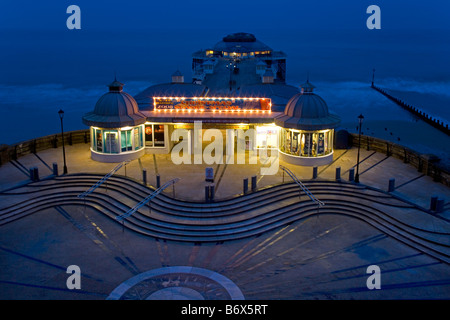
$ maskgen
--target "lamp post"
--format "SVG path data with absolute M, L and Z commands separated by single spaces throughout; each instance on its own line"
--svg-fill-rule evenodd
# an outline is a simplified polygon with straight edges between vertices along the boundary
M 63 123 L 64 111 L 60 109 L 58 112 L 60 118 L 61 124 L 61 131 L 62 139 L 63 155 L 63 159 L 64 163 L 63 172 L 65 174 L 69 173 L 68 172 L 66 164 L 65 147 L 64 140 L 64 136 Z
M 355 178 L 355 182 L 358 183 L 359 183 L 359 168 L 360 154 L 361 136 L 361 132 L 362 124 L 364 117 L 361 113 L 358 117 L 359 123 L 359 141 L 358 145 L 357 162 L 357 168 Z
M 232 77 L 232 64 L 230 61 L 226 66 L 227 70 L 228 68 L 230 72 L 229 75 L 229 89 L 231 92 L 232 88 L 232 81 L 231 83 L 232 79 L 231 81 Z

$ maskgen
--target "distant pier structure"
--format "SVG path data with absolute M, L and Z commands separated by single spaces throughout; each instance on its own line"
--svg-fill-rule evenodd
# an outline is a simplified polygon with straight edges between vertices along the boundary
M 410 112 L 427 123 L 450 136 L 450 132 L 449 128 L 448 123 L 444 123 L 444 121 L 438 119 L 428 114 L 419 108 L 411 105 L 400 99 L 395 97 L 390 94 L 385 90 L 376 86 L 375 85 L 373 79 L 372 80 L 371 87 L 385 96 L 389 99 L 397 104 L 404 109 Z

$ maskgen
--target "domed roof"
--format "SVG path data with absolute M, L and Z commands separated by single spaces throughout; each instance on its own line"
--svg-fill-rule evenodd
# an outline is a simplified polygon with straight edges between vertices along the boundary
M 273 51 L 270 47 L 258 40 L 256 38 L 253 34 L 240 32 L 238 33 L 234 33 L 226 36 L 212 48 L 216 51 L 220 51 L 241 53 L 245 53 L 261 51 Z
M 280 126 L 287 128 L 306 130 L 319 130 L 335 128 L 339 125 L 340 121 L 339 117 L 329 112 L 326 102 L 319 96 L 313 92 L 314 86 L 307 81 L 306 83 L 302 85 L 302 91 L 291 98 L 286 105 L 284 112 L 284 114 L 275 118 L 275 123 Z
M 123 92 L 123 84 L 116 80 L 114 80 L 109 86 L 109 91 L 99 98 L 95 106 L 94 111 L 88 113 L 83 116 L 83 123 L 89 126 L 96 126 L 104 128 L 116 128 L 128 126 L 133 126 L 143 124 L 146 120 L 146 116 L 139 111 L 138 104 L 132 96 L 125 92 Z

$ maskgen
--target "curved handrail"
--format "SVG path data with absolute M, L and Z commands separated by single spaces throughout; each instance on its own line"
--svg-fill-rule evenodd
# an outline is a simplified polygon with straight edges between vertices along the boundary
M 285 172 L 292 178 L 294 182 L 296 182 L 305 193 L 311 200 L 319 205 L 319 207 L 321 207 L 325 205 L 322 201 L 318 200 L 309 190 L 295 175 L 291 170 L 281 165 L 279 167 Z
M 145 205 L 152 199 L 155 197 L 165 189 L 171 185 L 175 184 L 176 182 L 180 180 L 180 178 L 176 178 L 167 182 L 161 186 L 145 198 L 134 207 L 127 212 L 121 215 L 116 217 L 116 220 L 121 221 L 125 220 L 126 218 L 130 216 L 138 210 Z
M 128 164 L 131 161 L 127 160 L 120 163 L 107 174 L 95 184 L 87 190 L 84 192 L 78 195 L 77 197 L 83 199 L 88 195 L 91 193 L 102 184 L 116 172 L 124 165 Z

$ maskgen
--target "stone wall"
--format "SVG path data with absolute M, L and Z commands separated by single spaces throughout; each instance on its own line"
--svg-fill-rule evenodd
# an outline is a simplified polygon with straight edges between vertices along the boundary
M 62 146 L 62 141 L 61 134 L 54 134 L 19 143 L 12 145 L 0 145 L 0 166 L 12 160 L 16 160 L 25 155 L 32 153 L 36 153 L 51 148 L 57 148 Z M 85 129 L 83 130 L 72 131 L 64 133 L 64 142 L 66 146 L 81 143 L 90 143 L 90 129 Z

